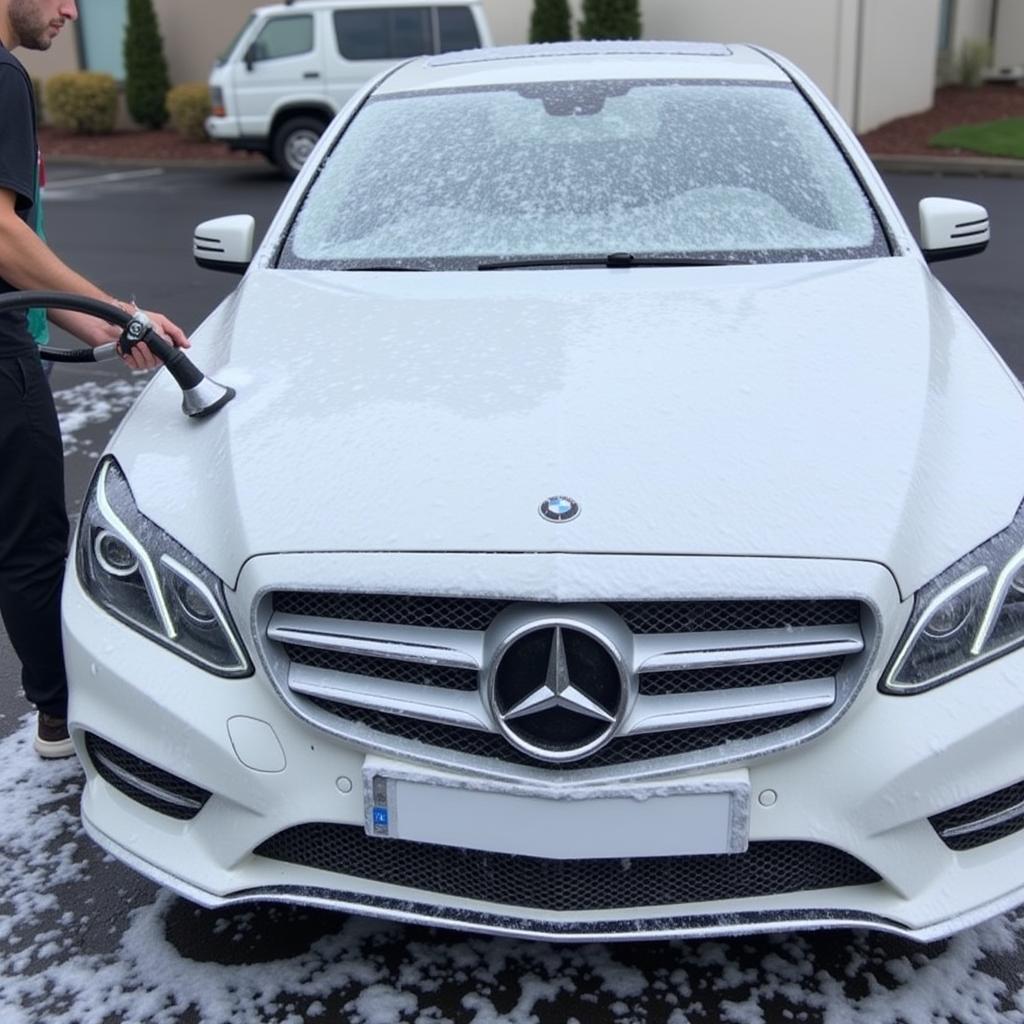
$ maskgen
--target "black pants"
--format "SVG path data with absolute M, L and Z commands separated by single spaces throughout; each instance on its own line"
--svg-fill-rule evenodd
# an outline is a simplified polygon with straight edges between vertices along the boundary
M 68 538 L 68 522 L 65 508 L 62 443 L 53 398 L 37 353 L 0 357 L 0 616 L 22 665 L 22 684 L 27 698 L 43 712 L 66 718 L 67 687 L 61 639 L 60 600 Z

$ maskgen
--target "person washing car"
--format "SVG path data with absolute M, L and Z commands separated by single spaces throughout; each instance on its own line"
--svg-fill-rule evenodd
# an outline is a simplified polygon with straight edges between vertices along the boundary
M 68 522 L 65 509 L 62 444 L 56 411 L 37 347 L 38 328 L 23 310 L 0 313 L 0 616 L 22 665 L 22 689 L 39 711 L 35 749 L 42 757 L 66 757 L 74 753 L 67 727 L 67 686 L 61 640 L 60 597 L 68 539 Z M 63 263 L 39 236 L 39 157 L 31 79 L 11 51 L 19 47 L 46 51 L 67 21 L 78 17 L 76 0 L 0 0 L 0 295 L 28 289 L 70 292 L 127 307 Z M 94 348 L 117 339 L 119 331 L 108 324 L 85 314 L 53 310 L 48 319 Z M 166 317 L 149 312 L 155 327 L 177 347 L 190 347 L 184 332 Z M 147 347 L 139 344 L 123 359 L 133 369 L 151 369 L 160 364 Z

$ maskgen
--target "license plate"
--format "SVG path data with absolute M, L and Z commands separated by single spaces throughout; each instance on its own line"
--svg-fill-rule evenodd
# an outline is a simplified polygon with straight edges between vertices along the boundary
M 462 848 L 558 859 L 581 859 L 739 853 L 748 848 L 750 788 L 746 771 L 736 771 L 698 780 L 636 784 L 564 786 L 544 788 L 527 784 L 503 784 L 414 771 L 368 759 L 363 773 L 366 834 L 375 837 L 416 841 Z

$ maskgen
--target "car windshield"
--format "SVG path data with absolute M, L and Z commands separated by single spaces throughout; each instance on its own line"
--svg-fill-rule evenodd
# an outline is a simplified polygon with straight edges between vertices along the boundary
M 628 254 L 641 266 L 643 258 L 684 256 L 755 262 L 863 258 L 890 254 L 877 217 L 839 148 L 801 93 L 787 84 L 652 80 L 535 83 L 382 95 L 371 98 L 350 124 L 310 187 L 280 254 L 278 266 L 293 268 L 472 269 L 502 261 L 565 261 Z

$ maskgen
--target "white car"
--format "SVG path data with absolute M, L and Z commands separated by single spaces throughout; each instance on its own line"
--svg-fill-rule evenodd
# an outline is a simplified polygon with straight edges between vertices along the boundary
M 852 134 L 810 81 L 781 58 L 747 45 L 600 43 L 467 52 L 417 59 L 363 90 L 322 139 L 254 254 L 251 217 L 233 216 L 197 228 L 196 257 L 246 277 L 194 336 L 198 362 L 238 396 L 209 418 L 185 419 L 168 374 L 158 375 L 108 446 L 85 504 L 63 600 L 73 736 L 88 775 L 81 813 L 90 836 L 136 870 L 204 906 L 278 900 L 493 933 L 565 939 L 626 939 L 858 925 L 929 941 L 1024 902 L 1024 477 L 1024 396 L 1005 365 L 929 270 L 928 261 L 983 250 L 990 230 L 983 208 L 942 198 L 923 201 L 920 248 Z
M 408 57 L 470 48 L 491 44 L 490 30 L 480 0 L 289 0 L 255 9 L 212 69 L 209 82 L 212 115 L 206 120 L 207 134 L 232 148 L 265 153 L 289 177 L 295 177 L 331 118 L 370 80 Z

